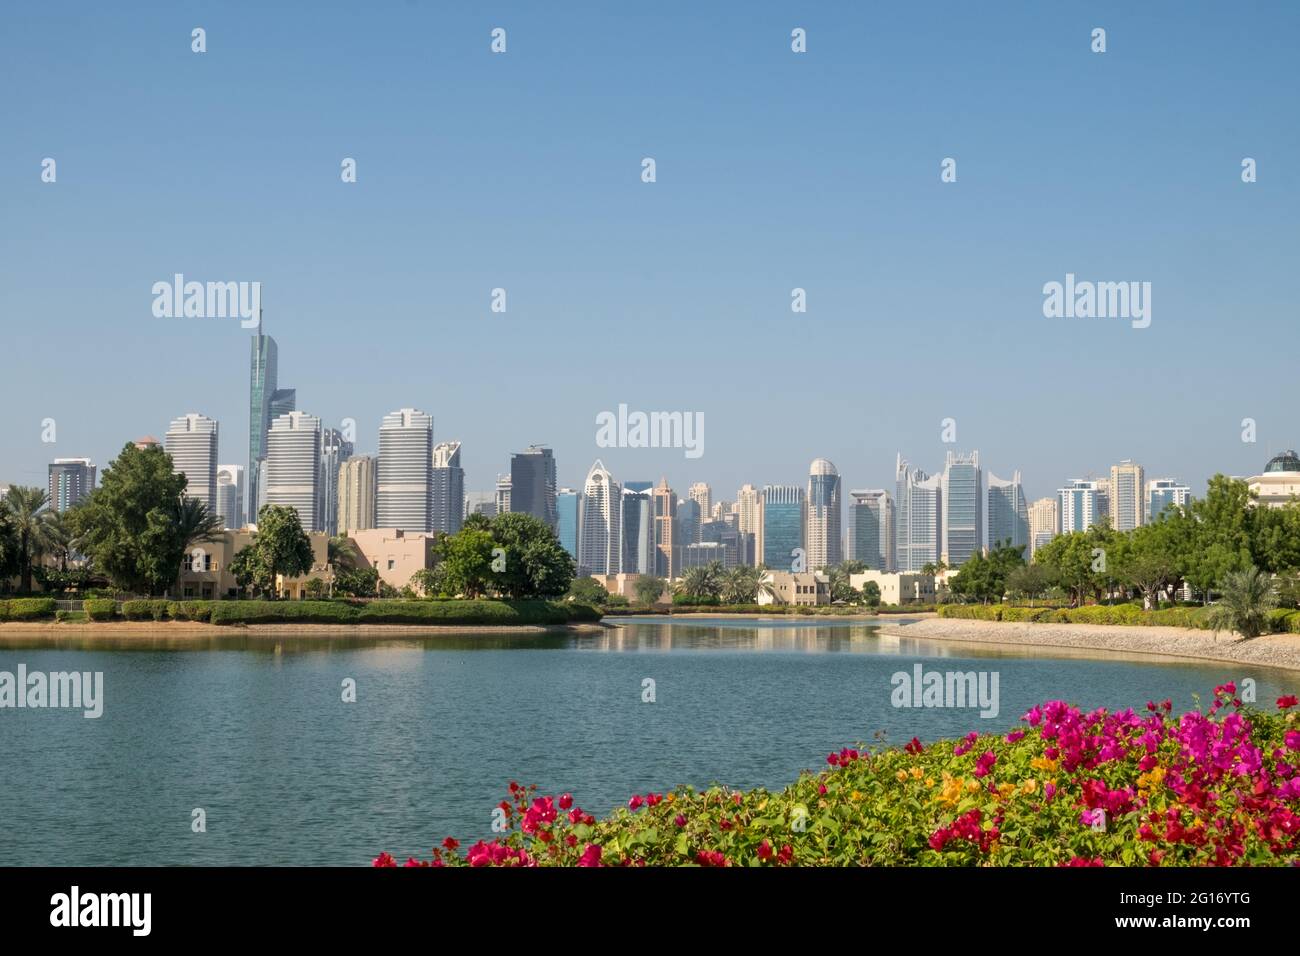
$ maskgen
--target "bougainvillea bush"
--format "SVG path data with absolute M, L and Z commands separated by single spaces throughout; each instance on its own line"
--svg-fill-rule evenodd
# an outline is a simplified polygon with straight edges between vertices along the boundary
M 450 836 L 424 860 L 408 859 L 405 866 L 761 866 L 950 865 L 1050 866 L 1293 865 L 1300 861 L 1300 731 L 1295 696 L 1282 697 L 1267 711 L 1243 706 L 1233 684 L 1224 684 L 1207 710 L 1174 715 L 1170 702 L 1147 704 L 1145 711 L 1080 710 L 1062 701 L 1049 701 L 1026 712 L 1020 728 L 1004 735 L 977 734 L 926 745 L 914 738 L 902 748 L 844 749 L 829 755 L 821 773 L 806 773 L 780 793 L 689 788 L 632 796 L 626 807 L 601 820 L 578 807 L 571 795 L 547 796 L 515 783 L 500 806 L 511 829 L 491 842 L 479 841 L 465 850 Z M 373 861 L 376 866 L 399 865 L 387 852 Z

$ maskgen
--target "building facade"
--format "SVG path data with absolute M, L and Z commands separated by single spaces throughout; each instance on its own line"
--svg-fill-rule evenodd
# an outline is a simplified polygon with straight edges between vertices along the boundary
M 937 563 L 940 556 L 941 517 L 942 513 L 941 480 L 939 476 L 930 476 L 918 468 L 914 469 L 899 455 L 896 464 L 896 493 L 895 497 L 896 553 L 895 566 L 899 572 L 919 572 L 925 565 Z
M 248 488 L 248 504 L 245 512 L 250 522 L 255 522 L 260 505 L 259 497 L 263 489 L 262 470 L 266 455 L 267 437 L 272 419 L 271 410 L 271 399 L 277 387 L 278 369 L 278 348 L 274 339 L 266 335 L 253 335 L 251 343 L 250 372 L 249 447 L 247 480 Z
M 322 430 L 319 490 L 319 523 L 322 531 L 331 536 L 339 534 L 339 479 L 342 464 L 352 457 L 354 449 L 353 443 L 344 439 L 342 432 L 333 428 L 327 428 Z
M 805 544 L 809 569 L 818 570 L 839 565 L 842 560 L 842 515 L 841 480 L 835 465 L 822 457 L 811 462 L 807 486 L 807 502 Z
M 226 530 L 237 530 L 243 527 L 245 523 L 243 511 L 244 491 L 244 468 L 238 465 L 228 464 L 219 464 L 217 468 L 217 514 Z
M 1173 479 L 1153 479 L 1146 482 L 1145 497 L 1146 520 L 1149 522 L 1158 519 L 1169 505 L 1175 505 L 1179 508 L 1185 508 L 1191 500 L 1191 491 L 1189 487 Z
M 202 502 L 212 516 L 217 513 L 217 486 L 218 422 L 199 413 L 189 413 L 172 421 L 165 435 L 165 448 L 173 463 L 173 471 L 186 477 L 185 497 Z
M 1047 497 L 1035 500 L 1029 508 L 1029 557 L 1061 533 L 1060 508 L 1060 499 Z
M 986 546 L 992 550 L 1005 541 L 1013 547 L 1026 548 L 1029 544 L 1029 527 L 1028 508 L 1019 471 L 1015 471 L 1011 480 L 1002 480 L 992 473 L 988 474 L 986 524 L 987 531 Z
M 941 486 L 942 492 L 942 534 L 941 557 L 951 567 L 960 567 L 973 555 L 981 551 L 985 543 L 983 515 L 986 505 L 978 451 L 966 454 L 949 451 L 947 455 Z
M 462 529 L 465 511 L 464 472 L 460 459 L 461 443 L 457 441 L 439 443 L 434 446 L 431 476 L 431 501 L 430 510 L 432 531 L 453 534 Z
M 80 502 L 94 489 L 96 480 L 96 467 L 89 458 L 57 458 L 48 465 L 48 490 L 49 508 L 56 512 L 64 511 Z
M 294 411 L 280 416 L 272 421 L 267 438 L 267 451 L 264 468 L 266 492 L 265 504 L 295 508 L 303 531 L 322 532 L 319 510 L 320 493 L 321 427 L 320 418 L 301 412 Z
M 1108 490 L 1110 521 L 1112 529 L 1122 532 L 1130 531 L 1144 523 L 1146 516 L 1144 496 L 1145 486 L 1144 468 L 1130 460 L 1125 460 L 1111 467 Z
M 895 534 L 893 500 L 885 489 L 865 489 L 849 491 L 849 525 L 846 558 L 863 563 L 867 568 L 880 571 L 892 571 L 894 564 Z
M 339 534 L 345 534 L 375 528 L 377 462 L 373 456 L 353 456 L 340 464 L 338 482 L 338 500 L 337 509 Z
M 380 427 L 376 493 L 376 527 L 418 532 L 431 530 L 432 521 L 430 517 L 433 438 L 433 418 L 425 412 L 412 408 L 403 408 L 384 416 Z
M 764 485 L 760 513 L 760 540 L 758 545 L 761 563 L 770 569 L 779 570 L 791 569 L 802 563 L 801 572 L 811 569 L 806 560 L 805 539 L 806 501 L 804 488 L 790 485 Z
M 532 444 L 522 452 L 512 455 L 511 462 L 509 511 L 532 514 L 554 531 L 557 522 L 556 507 L 557 484 L 555 459 L 550 448 Z
M 622 490 L 601 461 L 597 460 L 588 472 L 582 497 L 580 556 L 580 564 L 593 575 L 621 574 L 622 544 Z

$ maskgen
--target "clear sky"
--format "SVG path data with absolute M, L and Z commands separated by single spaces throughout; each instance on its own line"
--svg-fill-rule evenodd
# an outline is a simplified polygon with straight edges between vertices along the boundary
M 706 480 L 728 500 L 741 483 L 805 482 L 811 458 L 831 458 L 850 487 L 891 486 L 896 452 L 935 472 L 948 449 L 979 449 L 985 467 L 1004 477 L 1021 468 L 1031 498 L 1127 457 L 1200 490 L 1210 473 L 1255 474 L 1272 452 L 1300 444 L 1296 390 L 1300 4 L 1278 3 L 439 3 L 143 3 L 8 4 L 0 31 L 0 342 L 0 483 L 44 484 L 49 459 L 90 456 L 102 467 L 126 442 L 192 410 L 220 420 L 222 462 L 246 464 L 249 334 L 235 319 L 155 319 L 150 286 L 179 272 L 194 280 L 262 282 L 267 332 L 279 341 L 281 384 L 297 387 L 300 410 L 359 423 L 358 452 L 374 452 L 380 416 L 405 405 L 433 413 L 436 440 L 461 439 L 467 489 L 487 490 L 514 452 L 535 441 L 555 448 L 561 484 L 578 485 L 598 455 L 619 479 Z M 595 417 L 618 407 L 704 413 L 704 457 L 689 461 L 681 450 L 597 448 Z M 1043 317 L 1043 284 L 1079 279 L 1152 282 L 1152 322 Z M 807 289 L 808 312 L 791 313 L 791 288 Z M 507 29 L 507 53 L 489 51 L 492 28 Z M 489 311 L 492 288 L 507 289 L 507 313 Z M 357 159 L 358 183 L 340 182 L 343 158 Z M 792 28 L 806 28 L 808 53 L 790 51 Z M 1258 161 L 1258 183 L 1241 182 L 1242 158 Z M 940 421 L 956 419 L 957 445 L 941 442 Z M 207 53 L 191 53 L 192 28 L 207 30 Z M 1241 442 L 1244 417 L 1257 420 L 1258 444 Z M 939 182 L 944 157 L 957 160 L 957 182 Z M 642 158 L 657 160 L 657 183 L 641 182 Z M 1106 28 L 1106 53 L 1090 51 L 1092 28 Z M 57 160 L 57 183 L 41 183 L 43 158 Z M 42 419 L 56 419 L 57 443 L 41 443 Z

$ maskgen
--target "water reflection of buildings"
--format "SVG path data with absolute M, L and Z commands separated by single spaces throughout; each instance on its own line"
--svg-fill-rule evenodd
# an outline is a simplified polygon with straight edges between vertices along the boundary
M 783 653 L 809 653 L 876 652 L 878 632 L 876 625 L 825 627 L 820 624 L 764 626 L 737 626 L 729 624 L 628 622 L 614 626 L 597 635 L 581 637 L 577 646 L 584 650 L 599 651 L 749 651 Z

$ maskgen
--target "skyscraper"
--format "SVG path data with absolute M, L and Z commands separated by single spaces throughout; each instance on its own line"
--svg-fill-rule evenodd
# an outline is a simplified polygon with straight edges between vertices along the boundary
M 687 497 L 698 505 L 701 521 L 710 520 L 712 504 L 712 489 L 706 482 L 695 482 L 689 486 Z
M 296 411 L 280 416 L 272 421 L 267 437 L 267 452 L 265 463 L 266 504 L 291 507 L 296 510 L 303 531 L 322 531 L 318 510 L 320 493 L 321 425 L 320 418 Z
M 763 489 L 760 525 L 760 562 L 770 569 L 783 571 L 792 569 L 795 563 L 796 551 L 804 549 L 805 537 L 805 491 L 802 487 L 787 485 L 765 485 Z M 805 560 L 802 570 L 811 571 L 816 570 Z
M 52 511 L 59 512 L 66 510 L 84 499 L 95 488 L 96 474 L 96 467 L 89 458 L 56 458 L 48 467 L 48 490 L 49 506 Z
M 320 528 L 331 536 L 338 535 L 339 477 L 341 464 L 352 456 L 354 450 L 353 443 L 344 439 L 342 433 L 338 429 L 329 428 L 323 430 L 322 435 L 319 490 L 320 500 L 318 504 Z
M 384 416 L 380 427 L 376 498 L 376 526 L 415 532 L 430 530 L 431 479 L 433 440 L 433 417 L 415 408 L 404 408 Z
M 217 514 L 221 519 L 223 528 L 230 530 L 237 530 L 243 526 L 244 476 L 244 466 L 230 464 L 218 464 L 217 469 Z
M 892 498 L 885 489 L 850 490 L 848 550 L 845 558 L 862 562 L 869 570 L 893 571 L 895 545 L 894 510 Z
M 1103 486 L 1108 483 L 1082 479 L 1074 479 L 1065 487 L 1058 489 L 1060 524 L 1060 533 L 1068 533 L 1076 531 L 1086 531 L 1093 524 L 1106 518 L 1106 492 Z
M 671 579 L 676 573 L 675 562 L 677 558 L 675 551 L 676 545 L 677 496 L 671 487 L 666 483 L 666 477 L 661 477 L 660 482 L 654 488 L 652 492 L 654 507 L 655 572 L 657 576 Z
M 270 408 L 269 413 L 272 420 L 283 415 L 296 410 L 296 389 L 292 388 L 277 389 L 273 392 L 269 401 Z
M 899 455 L 896 462 L 896 567 L 899 572 L 918 572 L 926 565 L 937 563 L 941 552 L 940 538 L 942 509 L 941 480 L 939 476 L 929 476 L 920 469 L 910 469 L 908 462 Z
M 978 452 L 963 454 L 950 451 L 947 455 L 942 483 L 942 538 L 941 555 L 949 566 L 959 567 L 974 554 L 981 550 L 984 543 L 983 514 L 986 504 L 983 491 L 983 479 Z
M 460 463 L 461 442 L 457 441 L 438 443 L 433 449 L 432 479 L 431 530 L 453 534 L 459 531 L 463 525 L 464 507 L 464 471 Z
M 556 493 L 557 489 L 556 464 L 551 448 L 535 445 L 531 445 L 522 452 L 512 455 L 511 462 L 509 511 L 531 514 L 543 521 L 553 531 L 556 525 Z
M 1028 508 L 1023 489 L 1020 472 L 1015 471 L 1011 480 L 1004 480 L 991 473 L 988 477 L 987 500 L 987 547 L 992 549 L 1007 541 L 1014 547 L 1026 547 L 1029 543 L 1029 529 Z M 1028 558 L 1028 550 L 1023 554 Z
M 624 486 L 622 504 L 622 573 L 650 575 L 655 574 L 656 560 L 654 506 L 653 497 L 649 491 L 630 491 Z
M 1109 493 L 1110 517 L 1111 527 L 1118 531 L 1129 531 L 1143 524 L 1145 519 L 1145 502 L 1144 498 L 1145 484 L 1143 467 L 1130 460 L 1124 460 L 1110 468 Z
M 841 540 L 842 524 L 841 481 L 836 468 L 828 459 L 817 458 L 810 465 L 807 494 L 807 523 L 806 532 L 807 570 L 813 571 L 838 565 L 842 561 Z
M 761 504 L 761 492 L 751 484 L 745 484 L 738 490 L 736 505 L 738 516 L 738 530 L 745 533 L 757 534 L 759 527 L 759 515 Z
M 278 365 L 278 348 L 274 339 L 266 335 L 257 334 L 251 339 L 250 383 L 249 453 L 247 478 L 248 488 L 248 502 L 247 515 L 251 523 L 255 522 L 260 504 L 262 467 L 266 456 L 266 442 L 271 420 L 271 398 L 277 387 Z
M 1061 529 L 1060 518 L 1060 502 L 1058 498 L 1045 497 L 1037 500 L 1029 507 L 1029 542 L 1030 546 L 1029 557 L 1059 534 Z
M 199 413 L 190 413 L 172 421 L 165 435 L 165 448 L 173 463 L 173 472 L 185 475 L 187 482 L 185 496 L 203 503 L 211 515 L 217 515 L 217 484 L 218 422 Z
M 1167 506 L 1173 504 L 1184 509 L 1191 498 L 1191 488 L 1174 479 L 1153 479 L 1147 482 L 1145 495 L 1147 522 L 1159 518 Z
M 377 462 L 373 456 L 353 456 L 340 464 L 338 484 L 338 497 L 337 514 L 340 534 L 346 534 L 353 531 L 368 530 L 376 527 L 376 502 Z
M 557 493 L 557 535 L 561 544 L 577 563 L 579 555 L 579 521 L 581 494 L 573 488 L 561 488 Z M 583 573 L 580 566 L 579 573 Z
M 621 573 L 622 490 L 600 460 L 596 460 L 587 476 L 582 497 L 580 525 L 581 529 L 580 561 L 592 576 Z

